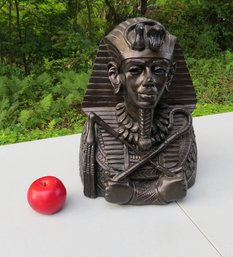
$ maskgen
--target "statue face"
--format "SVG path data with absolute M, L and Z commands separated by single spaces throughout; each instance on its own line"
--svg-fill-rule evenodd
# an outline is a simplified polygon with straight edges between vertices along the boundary
M 165 88 L 168 72 L 169 72 L 170 62 L 164 59 L 157 59 L 157 60 L 149 58 L 131 58 L 133 59 L 128 59 L 123 62 L 120 69 L 120 73 L 122 77 L 122 84 L 124 92 L 125 100 L 128 104 L 132 105 L 139 108 L 154 108 L 157 104 Z

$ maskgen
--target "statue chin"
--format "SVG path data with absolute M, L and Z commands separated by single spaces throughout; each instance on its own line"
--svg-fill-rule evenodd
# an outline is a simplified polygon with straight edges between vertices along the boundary
M 138 94 L 137 97 L 137 107 L 140 108 L 144 109 L 145 108 L 155 108 L 156 104 L 157 106 L 158 100 L 159 100 L 158 95 L 154 94 Z
M 146 109 L 154 109 L 156 106 L 158 102 L 159 101 L 138 101 L 137 106 L 137 108 Z

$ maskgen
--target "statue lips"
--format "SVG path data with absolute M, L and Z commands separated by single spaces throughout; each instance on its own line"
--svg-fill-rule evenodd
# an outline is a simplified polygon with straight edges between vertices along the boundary
M 157 100 L 158 95 L 158 91 L 157 91 L 156 87 L 151 87 L 149 88 L 145 88 L 147 89 L 140 92 L 138 92 L 137 97 L 139 101 L 147 101 L 152 102 L 153 100 L 153 102 Z
M 149 102 L 153 101 L 156 101 L 157 97 L 157 93 L 155 94 L 144 94 L 140 93 L 139 95 L 138 93 L 138 100 L 141 101 L 151 101 Z

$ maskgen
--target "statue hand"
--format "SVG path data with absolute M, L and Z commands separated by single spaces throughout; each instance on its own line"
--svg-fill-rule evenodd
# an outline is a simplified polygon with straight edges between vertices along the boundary
M 125 204 L 129 202 L 132 197 L 133 193 L 133 187 L 130 186 L 129 182 L 125 181 L 117 182 L 110 180 L 109 180 L 105 189 L 105 198 L 108 202 L 120 204 Z
M 165 175 L 159 178 L 158 183 L 157 185 L 159 194 L 162 199 L 167 202 L 170 202 L 178 200 L 186 196 L 187 192 L 187 182 L 185 177 L 183 173 L 181 172 L 172 177 L 165 176 Z

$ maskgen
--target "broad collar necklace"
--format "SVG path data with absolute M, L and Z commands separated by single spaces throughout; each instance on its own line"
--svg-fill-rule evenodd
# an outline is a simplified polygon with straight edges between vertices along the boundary
M 124 103 L 120 103 L 116 105 L 116 116 L 119 127 L 118 130 L 119 135 L 120 135 L 126 140 L 130 143 L 135 144 L 133 145 L 138 145 L 138 142 L 141 135 L 140 126 L 141 124 L 133 119 L 129 114 L 127 111 Z M 168 127 L 169 123 L 169 117 L 170 109 L 168 105 L 160 105 L 155 108 L 152 118 L 150 119 L 153 119 L 150 126 L 150 137 L 152 141 L 153 145 L 158 144 L 164 141 L 169 131 Z

